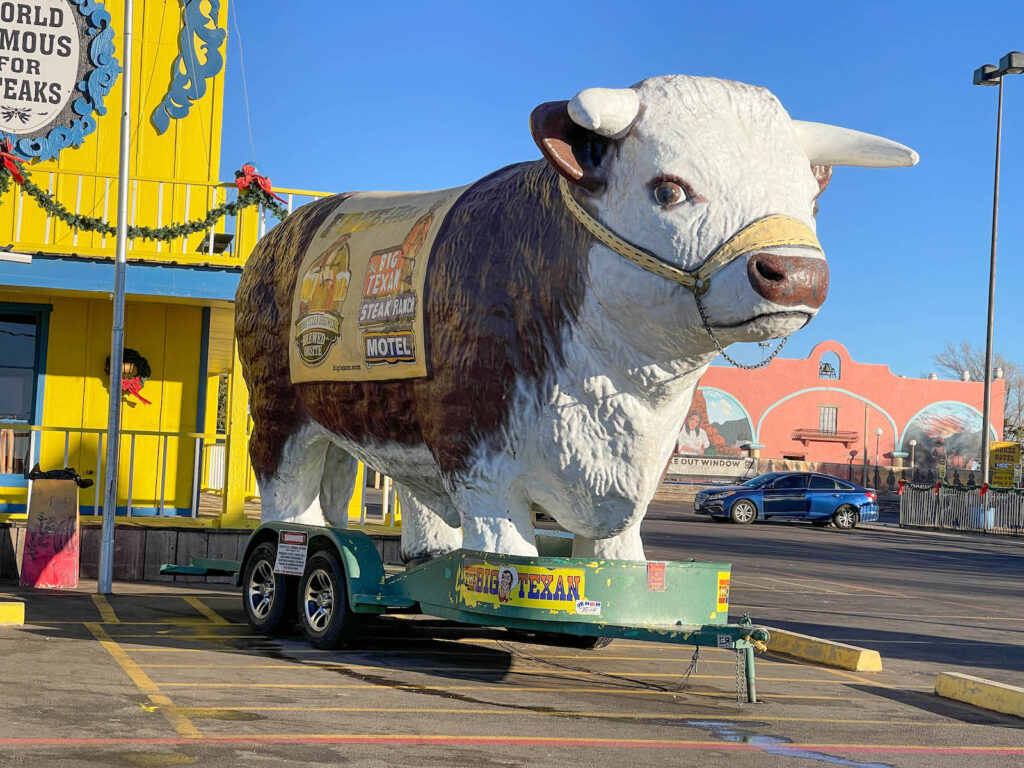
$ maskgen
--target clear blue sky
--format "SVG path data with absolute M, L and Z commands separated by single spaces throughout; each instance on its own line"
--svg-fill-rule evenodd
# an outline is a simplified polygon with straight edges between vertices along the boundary
M 625 87 L 647 76 L 674 73 L 715 76 L 767 86 L 795 118 L 834 123 L 891 137 L 916 149 L 923 159 L 915 169 L 838 169 L 822 201 L 817 226 L 831 266 L 831 293 L 818 317 L 790 340 L 785 356 L 805 356 L 821 339 L 840 339 L 857 360 L 890 364 L 895 373 L 917 377 L 933 369 L 929 357 L 951 339 L 984 344 L 997 89 L 971 86 L 973 68 L 1024 47 L 1024 9 L 1019 2 L 670 2 L 428 2 L 354 3 L 323 0 L 232 0 L 229 30 L 222 177 L 252 158 L 276 185 L 330 191 L 358 189 L 433 189 L 464 184 L 506 164 L 539 157 L 528 130 L 527 116 L 538 102 L 568 98 L 587 86 Z M 1019 293 L 1024 284 L 1024 74 L 1006 78 L 995 348 L 1023 364 Z M 242 42 L 255 152 L 250 147 L 239 61 L 239 36 Z M 756 345 L 730 349 L 748 362 L 761 359 Z

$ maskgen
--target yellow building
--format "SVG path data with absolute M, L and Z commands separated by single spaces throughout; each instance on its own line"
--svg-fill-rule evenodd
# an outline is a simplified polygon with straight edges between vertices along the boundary
M 224 523 L 239 523 L 245 498 L 257 492 L 247 462 L 247 396 L 235 363 L 232 305 L 243 261 L 272 219 L 260 205 L 222 219 L 210 230 L 164 242 L 129 238 L 124 345 L 146 360 L 151 373 L 137 397 L 128 393 L 123 400 L 118 512 L 122 514 L 195 516 L 202 488 L 222 490 Z M 72 228 L 15 182 L 0 199 L 0 521 L 24 514 L 31 485 L 25 475 L 37 461 L 44 470 L 70 466 L 97 483 L 81 493 L 82 514 L 101 513 L 107 415 L 115 236 Z M 208 210 L 239 195 L 236 183 L 218 181 L 228 2 L 136 0 L 133 24 L 132 126 L 129 223 L 160 227 L 204 217 Z M 74 92 L 61 104 L 58 83 L 52 86 L 53 101 L 87 129 L 79 144 L 23 165 L 31 181 L 73 214 L 116 221 L 121 76 L 102 98 L 104 110 L 84 119 L 73 113 Z M 72 84 L 98 62 L 88 60 L 102 43 L 112 44 L 117 62 L 124 61 L 122 4 L 113 2 L 88 21 L 105 41 L 80 41 L 81 70 L 75 74 L 72 60 L 35 65 L 36 76 L 60 79 L 63 65 Z M 41 47 L 44 27 L 66 26 L 80 4 L 63 0 L 44 0 L 51 16 L 28 20 L 0 42 L 0 79 L 17 53 Z M 13 137 L 14 156 L 49 148 L 22 142 L 16 128 L 33 106 L 0 100 L 0 140 Z M 218 387 L 227 385 L 226 430 L 217 431 Z M 277 189 L 291 209 L 317 194 Z M 108 59 L 102 63 L 108 74 L 120 69 Z

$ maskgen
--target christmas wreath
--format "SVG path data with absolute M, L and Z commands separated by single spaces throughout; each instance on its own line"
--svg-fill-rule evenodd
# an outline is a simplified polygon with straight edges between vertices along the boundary
M 130 348 L 124 348 L 122 358 L 121 392 L 128 396 L 134 396 L 145 405 L 152 403 L 141 395 L 140 392 L 146 380 L 151 377 L 151 368 L 145 357 L 135 350 Z M 110 357 L 108 356 L 105 362 L 104 370 L 109 376 L 110 370 Z

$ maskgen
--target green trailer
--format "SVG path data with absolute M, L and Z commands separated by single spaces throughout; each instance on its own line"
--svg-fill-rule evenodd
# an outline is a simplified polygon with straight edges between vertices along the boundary
M 387 569 L 372 539 L 360 531 L 268 521 L 252 533 L 240 563 L 197 563 L 196 568 L 165 566 L 166 572 L 208 572 L 212 568 L 235 572 L 236 584 L 242 588 L 245 613 L 254 632 L 270 636 L 291 629 L 295 616 L 310 645 L 323 649 L 336 648 L 355 636 L 369 616 L 388 613 L 422 614 L 467 624 L 506 628 L 513 632 L 585 648 L 595 648 L 615 638 L 734 649 L 745 667 L 747 701 L 756 702 L 754 651 L 764 649 L 769 633 L 746 620 L 740 624 L 728 623 L 730 564 L 689 561 L 657 562 L 571 558 L 571 536 L 538 531 L 538 557 L 504 555 L 461 549 L 404 569 Z

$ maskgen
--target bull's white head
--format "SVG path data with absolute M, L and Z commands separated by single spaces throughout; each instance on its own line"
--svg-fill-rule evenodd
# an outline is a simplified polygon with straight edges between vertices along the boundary
M 827 185 L 834 165 L 885 167 L 914 165 L 918 155 L 908 148 L 885 139 L 832 126 L 792 120 L 773 95 L 763 88 L 723 80 L 667 75 L 646 80 L 629 89 L 587 89 L 568 101 L 540 105 L 531 116 L 533 134 L 547 160 L 568 183 L 562 182 L 568 206 L 603 243 L 592 251 L 592 286 L 603 306 L 634 316 L 639 306 L 651 308 L 664 349 L 650 351 L 670 353 L 682 336 L 709 349 L 708 326 L 723 344 L 782 337 L 805 325 L 817 312 L 828 292 L 828 269 L 814 233 L 816 200 Z

